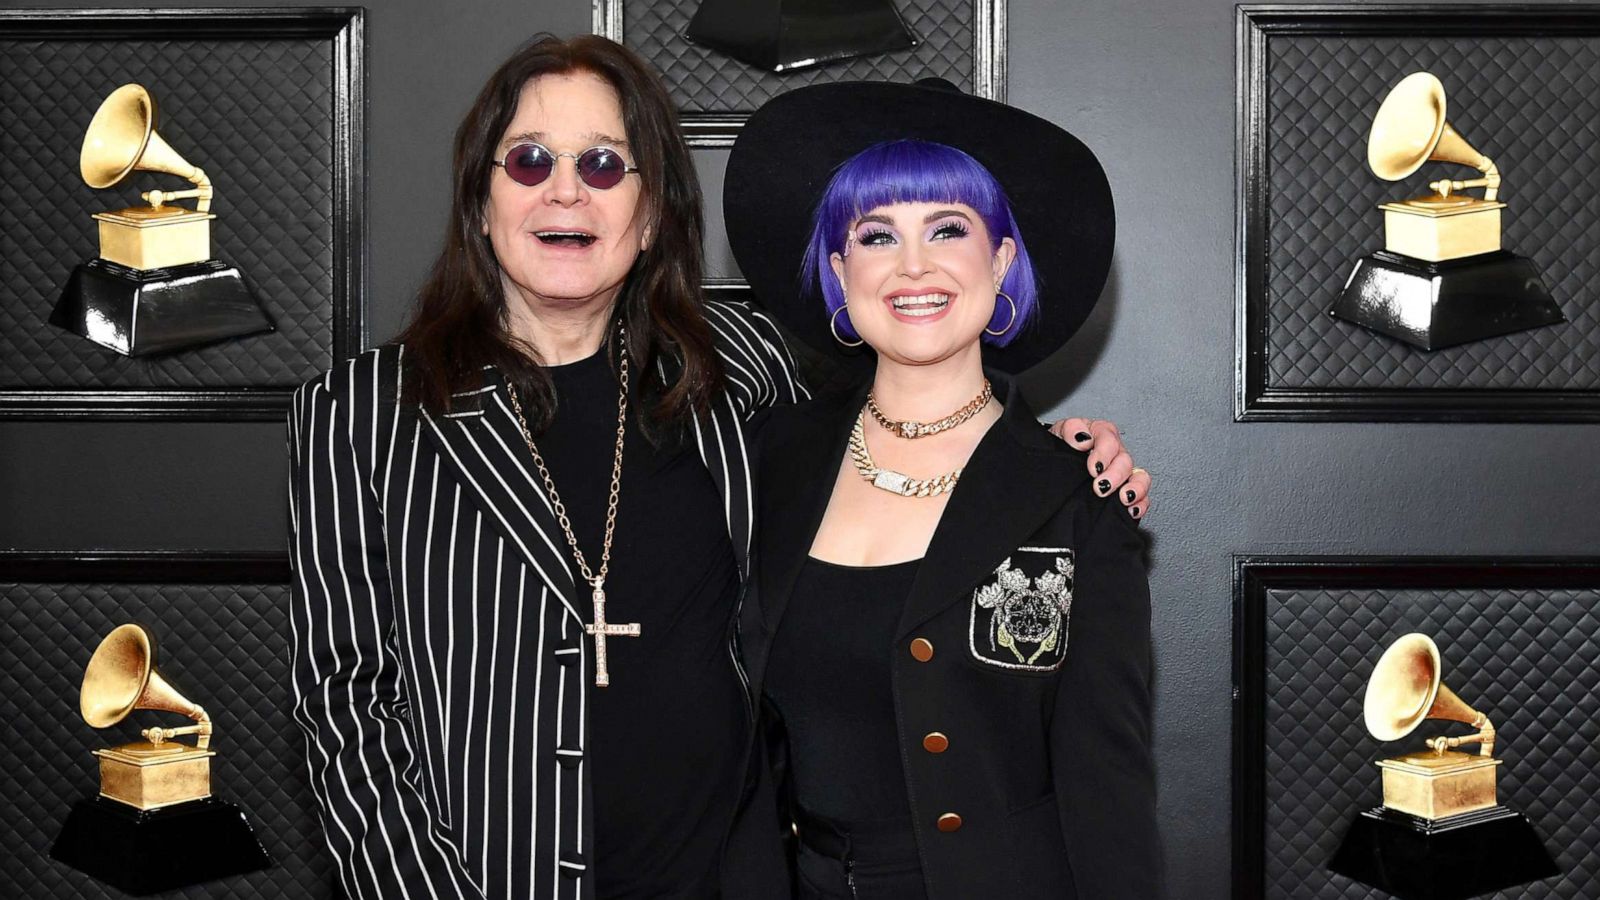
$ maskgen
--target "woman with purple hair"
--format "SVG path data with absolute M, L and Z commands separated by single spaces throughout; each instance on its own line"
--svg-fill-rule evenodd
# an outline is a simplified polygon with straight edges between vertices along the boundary
M 801 337 L 838 349 L 862 377 L 856 391 L 771 412 L 759 444 L 754 576 L 740 613 L 739 636 L 763 717 L 740 835 L 786 836 L 801 898 L 1154 898 L 1162 893 L 1151 741 L 1150 602 L 1136 511 L 1117 502 L 1105 473 L 1089 473 L 1082 453 L 1050 437 L 1018 390 L 1015 376 L 1059 348 L 1088 316 L 1108 273 L 1115 227 L 1109 184 L 1095 156 L 1068 132 L 1034 116 L 939 85 L 844 84 L 803 88 L 770 102 L 745 125 L 728 165 L 725 213 L 737 259 L 766 307 Z

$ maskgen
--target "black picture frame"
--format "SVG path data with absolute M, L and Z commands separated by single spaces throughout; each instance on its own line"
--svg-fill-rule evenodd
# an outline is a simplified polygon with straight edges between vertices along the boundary
M 97 550 L 84 551 L 0 550 L 0 583 L 36 582 L 41 583 L 145 583 L 214 584 L 237 583 L 289 584 L 291 580 L 290 557 L 283 551 Z
M 156 667 L 175 688 L 206 708 L 217 724 L 212 782 L 219 798 L 240 807 L 272 861 L 266 868 L 207 883 L 187 892 L 244 898 L 343 896 L 334 858 L 322 837 L 301 735 L 293 720 L 294 697 L 290 686 L 292 577 L 290 557 L 285 551 L 66 551 L 0 550 L 0 618 L 5 628 L 5 662 L 0 679 L 19 694 L 9 711 L 3 757 L 14 788 L 6 800 L 20 827 L 0 830 L 8 863 L 0 877 L 0 895 L 51 898 L 113 898 L 125 893 L 51 858 L 47 852 L 74 803 L 93 795 L 97 777 L 93 749 L 137 738 L 139 727 L 171 720 L 171 713 L 141 712 L 101 732 L 80 719 L 76 702 L 83 670 L 97 644 L 116 626 L 131 621 L 148 627 L 157 647 Z
M 1274 39 L 1312 36 L 1557 37 L 1600 37 L 1600 5 L 1458 4 L 1434 5 L 1407 4 L 1345 5 L 1240 4 L 1236 11 L 1236 202 L 1235 269 L 1236 286 L 1235 421 L 1600 422 L 1600 389 L 1494 389 L 1437 387 L 1364 389 L 1285 387 L 1268 383 L 1268 293 L 1267 288 L 1269 195 L 1266 121 L 1268 90 L 1268 51 Z
M 1323 556 L 1235 555 L 1233 559 L 1232 788 L 1232 894 L 1237 900 L 1262 900 L 1266 895 L 1267 594 L 1274 589 L 1497 589 L 1520 590 L 1551 588 L 1600 590 L 1600 557 L 1552 556 L 1501 557 L 1397 556 Z
M 974 95 L 1004 102 L 1006 95 L 1007 71 L 1006 26 L 1006 0 L 972 0 L 972 54 L 973 58 L 972 91 Z M 695 148 L 726 148 L 731 146 L 744 122 L 753 110 L 716 113 L 685 111 L 679 117 L 689 145 Z M 620 43 L 625 43 L 624 16 L 624 0 L 592 0 L 592 32 Z M 672 40 L 683 40 L 682 35 L 673 35 Z
M 281 7 L 277 8 L 111 9 L 0 9 L 0 42 L 206 40 L 260 40 L 308 39 L 327 43 L 332 93 L 332 160 L 326 185 L 332 204 L 331 265 L 333 290 L 327 301 L 331 323 L 329 364 L 357 353 L 366 343 L 365 305 L 367 270 L 363 144 L 365 129 L 364 9 L 359 7 Z M 95 388 L 19 385 L 0 386 L 0 419 L 199 420 L 280 420 L 288 409 L 293 386 L 277 384 L 271 386 Z

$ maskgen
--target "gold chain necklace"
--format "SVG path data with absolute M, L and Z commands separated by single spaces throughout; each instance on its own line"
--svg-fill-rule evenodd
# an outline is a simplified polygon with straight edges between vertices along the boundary
M 963 469 L 958 468 L 952 472 L 928 479 L 915 479 L 905 474 L 878 467 L 873 460 L 866 446 L 864 422 L 866 414 L 864 409 L 856 418 L 849 440 L 849 451 L 859 474 L 875 487 L 901 496 L 931 497 L 953 490 L 959 479 Z
M 885 416 L 876 404 L 874 395 L 869 391 L 866 409 L 883 428 L 902 438 L 913 439 L 939 433 L 963 424 L 987 406 L 993 396 L 992 384 L 985 378 L 982 390 L 973 400 L 952 414 L 931 423 L 892 420 Z
M 508 385 L 508 393 L 524 440 L 533 458 L 568 544 L 575 558 L 583 578 L 592 587 L 593 623 L 585 625 L 585 631 L 595 637 L 596 683 L 598 687 L 609 686 L 609 675 L 607 665 L 606 640 L 608 636 L 641 636 L 639 623 L 611 624 L 606 621 L 604 582 L 608 571 L 620 491 L 620 479 L 623 455 L 629 378 L 629 362 L 624 338 L 619 377 L 620 383 L 617 432 L 601 561 L 598 574 L 592 572 L 577 542 L 566 510 L 547 467 L 531 435 L 515 390 Z M 619 339 L 625 337 L 619 328 Z

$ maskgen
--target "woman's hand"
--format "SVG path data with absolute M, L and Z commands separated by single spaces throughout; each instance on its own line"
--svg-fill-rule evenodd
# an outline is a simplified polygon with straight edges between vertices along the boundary
M 1081 418 L 1065 418 L 1050 426 L 1051 432 L 1074 448 L 1088 453 L 1087 465 L 1095 480 L 1094 491 L 1103 498 L 1114 492 L 1134 519 L 1142 519 L 1150 510 L 1149 493 L 1151 478 L 1146 470 L 1134 467 L 1132 458 L 1123 445 L 1119 430 L 1112 421 Z

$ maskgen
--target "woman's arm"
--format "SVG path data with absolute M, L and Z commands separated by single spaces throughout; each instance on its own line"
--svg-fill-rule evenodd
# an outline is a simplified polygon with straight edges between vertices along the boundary
M 1079 897 L 1101 900 L 1155 900 L 1162 897 L 1162 857 L 1156 822 L 1156 795 L 1151 743 L 1151 672 L 1150 599 L 1143 559 L 1144 543 L 1126 509 L 1112 502 L 1096 503 L 1086 537 L 1077 544 L 1067 656 L 1050 730 L 1052 766 L 1063 832 Z
M 336 375 L 297 390 L 289 421 L 291 560 L 294 576 L 291 612 L 294 716 L 306 734 L 311 786 L 321 808 L 323 828 L 347 894 L 354 898 L 426 898 L 430 900 L 482 900 L 484 895 L 466 872 L 461 856 L 422 790 L 421 772 L 408 717 L 409 702 L 393 638 L 393 616 L 381 515 L 370 478 L 370 461 L 363 467 L 350 433 L 351 413 L 329 387 Z M 353 404 L 355 391 L 342 392 L 344 404 Z

